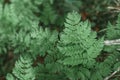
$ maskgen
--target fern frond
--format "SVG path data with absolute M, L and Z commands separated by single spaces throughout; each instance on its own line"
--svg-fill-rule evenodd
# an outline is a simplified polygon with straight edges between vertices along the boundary
M 1 50 L 2 52 L 0 52 L 1 53 L 3 53 L 3 52 L 6 53 L 7 51 L 6 47 L 4 46 L 10 46 L 12 44 L 11 41 L 12 39 L 13 41 L 13 36 L 16 30 L 15 27 L 18 23 L 19 22 L 16 15 L 13 10 L 11 6 L 7 4 L 6 4 L 3 9 L 3 5 L 1 4 L 0 4 L 0 23 L 1 21 L 0 26 L 0 41 L 1 45 L 0 43 Z M 13 21 L 15 22 L 12 22 Z
M 21 58 L 17 61 L 16 60 L 15 66 L 12 72 L 12 74 L 8 74 L 7 76 L 7 80 L 35 80 L 35 72 L 33 67 L 32 66 L 33 63 L 32 60 L 31 56 L 27 54 L 25 54 L 19 57 Z
M 65 29 L 64 30 L 62 34 L 61 32 L 60 39 L 60 40 L 58 48 L 60 52 L 60 53 L 64 54 L 64 59 L 59 62 L 61 62 L 66 65 L 76 65 L 80 64 L 87 65 L 87 63 L 93 62 L 98 55 L 99 55 L 101 50 L 102 50 L 103 46 L 103 40 L 102 38 L 98 40 L 94 38 L 96 38 L 96 33 L 92 31 L 91 30 L 91 26 L 89 22 L 88 21 L 82 22 L 81 19 L 80 15 L 76 12 L 71 12 L 73 13 L 69 13 L 66 19 L 65 25 Z
M 53 31 L 53 32 L 46 28 L 44 31 L 41 27 L 38 31 L 35 31 L 31 33 L 31 37 L 33 34 L 36 34 L 36 38 L 35 36 L 33 41 L 32 39 L 31 42 L 32 43 L 30 47 L 32 51 L 33 48 L 33 52 L 39 54 L 37 53 L 38 51 L 40 55 L 43 56 L 45 55 L 45 51 L 46 52 L 54 47 L 56 42 L 58 38 L 57 35 L 58 37 L 58 33 L 55 31 Z
M 0 3 L 0 21 L 2 17 L 2 15 L 3 5 Z
M 118 18 L 115 25 L 113 25 L 109 22 L 107 27 L 108 29 L 106 32 L 106 39 L 109 40 L 119 39 L 120 35 L 120 15 L 119 13 Z M 104 50 L 108 52 L 113 52 L 120 48 L 120 46 L 118 45 L 113 45 L 109 46 L 105 46 Z
M 115 25 L 113 25 L 109 22 L 107 27 L 108 29 L 106 33 L 106 38 L 109 40 L 114 39 L 118 39 L 120 35 L 119 32 L 120 34 L 120 14 L 119 14 Z
M 120 34 L 119 35 L 120 31 L 120 27 L 118 26 L 119 24 L 118 23 L 115 25 L 113 25 L 109 22 L 107 27 L 108 29 L 106 33 L 106 37 L 108 40 L 117 39 L 119 38 Z M 119 18 L 119 17 L 118 16 L 118 18 Z M 111 35 L 111 33 L 112 33 L 112 34 Z
M 52 7 L 50 3 L 46 1 L 45 1 L 43 5 L 43 11 L 41 11 L 40 15 L 41 13 L 40 21 L 46 25 L 50 24 L 54 24 L 56 21 L 57 15 L 55 11 Z M 51 15 L 52 15 L 52 16 L 51 17 Z
M 106 77 L 108 76 L 117 69 L 120 65 L 119 61 L 120 62 L 119 56 L 120 58 L 120 53 L 119 52 L 115 52 L 110 54 L 109 54 L 107 58 L 102 62 L 100 63 L 96 63 L 96 66 L 91 69 L 91 76 L 90 80 L 102 80 Z

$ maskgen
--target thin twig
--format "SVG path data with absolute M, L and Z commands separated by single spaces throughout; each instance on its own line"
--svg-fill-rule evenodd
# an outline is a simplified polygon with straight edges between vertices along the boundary
M 109 27 L 111 28 L 106 28 L 99 31 L 98 33 L 99 33 L 109 30 L 113 29 L 117 29 L 120 30 L 120 28 L 116 27 Z
M 104 80 L 108 80 L 112 77 L 117 73 L 120 71 L 120 67 L 118 67 L 118 69 L 111 74 L 111 75 L 106 77 Z

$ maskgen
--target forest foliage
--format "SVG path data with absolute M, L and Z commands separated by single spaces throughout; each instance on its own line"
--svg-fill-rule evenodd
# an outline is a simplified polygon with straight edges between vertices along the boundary
M 120 4 L 120 0 L 0 0 L 0 80 L 120 80 L 120 44 L 116 45 L 104 45 L 104 41 L 108 40 L 112 40 L 119 39 L 120 35 L 120 16 L 118 7 Z

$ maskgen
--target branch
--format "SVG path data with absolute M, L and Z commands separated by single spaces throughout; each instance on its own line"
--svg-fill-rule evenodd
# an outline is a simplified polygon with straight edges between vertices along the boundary
M 104 41 L 104 45 L 110 46 L 108 45 L 120 45 L 120 39 L 115 39 L 117 40 L 108 40 Z
M 116 7 L 110 6 L 106 8 L 113 10 L 117 10 L 120 11 L 120 7 Z
M 117 67 L 119 68 L 115 71 L 109 76 L 104 79 L 104 80 L 108 80 L 112 77 L 117 73 L 120 71 L 120 67 Z

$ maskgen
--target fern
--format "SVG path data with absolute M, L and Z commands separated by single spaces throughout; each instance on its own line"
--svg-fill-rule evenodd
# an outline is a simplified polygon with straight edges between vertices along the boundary
M 116 50 L 116 49 L 120 48 L 120 46 L 105 46 L 104 48 L 104 38 L 99 38 L 99 35 L 97 35 L 97 32 L 91 30 L 91 24 L 88 20 L 84 21 L 81 20 L 81 16 L 76 11 L 80 12 L 78 11 L 85 8 L 84 7 L 80 8 L 82 4 L 83 1 L 77 0 L 71 1 L 73 0 L 20 0 L 22 1 L 16 0 L 9 0 L 8 2 L 3 0 L 0 0 L 0 54 L 0 58 L 2 58 L 0 61 L 0 76 L 1 78 L 1 74 L 6 75 L 6 79 L 9 80 L 103 80 L 108 76 L 112 74 L 120 65 L 120 52 Z M 105 39 L 115 39 L 119 38 L 120 34 L 119 33 L 120 19 L 120 15 L 119 15 L 115 25 L 108 23 L 107 30 L 105 35 Z M 55 30 L 49 30 L 53 28 L 42 28 L 47 26 L 52 27 L 61 26 L 62 28 L 58 29 L 59 30 L 57 31 Z M 11 70 L 11 67 L 14 67 L 11 73 L 9 70 L 5 70 L 6 68 L 9 64 L 11 64 L 9 69 Z M 116 76 L 111 78 L 113 80 L 118 80 L 120 79 Z M 19 58 L 14 65 L 14 61 L 14 60 L 19 57 Z M 65 28 L 61 32 L 63 25 L 63 21 Z M 98 6 L 96 9 L 99 11 L 101 11 Z M 65 16 L 67 21 L 64 21 Z M 107 1 L 103 2 L 101 3 L 107 3 Z M 66 17 L 67 12 L 68 13 L 67 17 Z M 9 72 L 7 75 L 5 73 Z M 101 2 L 102 1 L 97 1 L 97 2 Z M 60 34 L 58 31 L 61 31 Z M 12 55 L 12 59 L 11 61 L 11 57 Z M 4 61 L 5 63 L 3 66 Z M 74 12 L 69 12 L 72 11 Z M 6 53 L 8 54 L 3 54 Z M 96 0 L 95 3 L 96 4 Z
M 118 18 L 115 25 L 112 25 L 109 21 L 107 28 L 106 35 L 106 39 L 110 40 L 119 39 L 120 33 L 120 21 L 119 23 L 120 19 L 120 15 L 119 13 Z M 110 46 L 106 46 L 104 50 L 108 52 L 113 52 L 120 48 L 120 46 L 118 45 L 114 45 L 116 46 L 112 45 Z
M 42 63 L 38 63 L 36 67 L 37 77 L 36 79 L 39 80 L 39 79 L 44 80 L 65 80 L 68 78 L 65 76 L 64 69 L 66 69 L 65 66 L 64 66 L 57 62 L 59 59 L 63 57 L 63 55 L 59 54 L 58 50 L 56 49 L 58 48 L 54 48 L 57 46 L 55 46 L 50 50 L 48 51 L 46 56 L 43 58 L 43 62 Z
M 101 63 L 96 65 L 94 69 L 96 69 L 95 74 L 94 72 L 91 78 L 91 80 L 101 80 L 105 78 L 105 76 L 108 76 L 109 75 L 116 70 L 117 70 L 117 69 L 120 65 L 120 58 L 119 60 L 120 55 L 118 51 L 116 50 L 120 48 L 120 46 L 118 45 L 113 45 L 109 46 L 105 46 L 104 48 L 104 52 L 105 50 L 107 52 L 106 56 L 107 54 L 106 60 L 105 58 L 104 62 Z M 118 18 L 115 25 L 113 25 L 109 22 L 107 27 L 106 36 L 107 41 L 108 40 L 119 39 L 120 27 L 119 29 L 120 21 L 119 23 L 120 19 L 120 15 L 118 15 Z M 113 80 L 119 80 L 119 78 L 117 77 L 115 78 L 111 79 Z
M 44 2 L 43 7 L 43 11 L 41 11 L 41 14 L 40 21 L 43 23 L 45 24 L 43 25 L 54 24 L 57 18 L 57 14 L 56 13 L 49 2 Z M 51 16 L 52 15 L 54 16 Z
M 120 26 L 119 28 L 120 22 L 119 24 L 120 15 L 118 15 L 118 17 L 116 25 L 113 25 L 109 22 L 107 27 L 108 29 L 106 33 L 106 38 L 109 39 L 118 39 L 120 35 L 119 32 L 120 34 Z M 112 34 L 111 35 L 111 33 L 112 33 Z
M 11 40 L 13 40 L 13 36 L 15 32 L 15 26 L 18 24 L 19 20 L 17 19 L 17 15 L 14 13 L 13 8 L 9 5 L 7 3 L 3 9 L 3 5 L 1 4 L 0 3 L 1 8 L 0 6 L 0 23 L 1 21 L 0 28 L 0 34 L 1 40 L 0 38 L 0 43 L 2 43 L 0 47 L 1 47 L 1 52 L 0 53 L 4 52 L 5 54 L 7 51 L 7 50 L 5 46 L 8 46 L 6 45 L 7 43 L 9 47 L 11 44 Z M 15 22 L 12 22 L 13 21 Z M 11 27 L 8 27 L 9 26 Z
M 120 56 L 119 52 L 115 52 L 110 54 L 109 55 L 103 62 L 99 63 L 98 62 L 94 68 L 93 66 L 93 70 L 90 72 L 92 72 L 91 79 L 89 80 L 102 80 L 107 76 L 111 74 L 111 72 L 114 72 L 120 65 L 119 60 L 120 62 L 119 56 L 120 58 Z M 118 80 L 119 79 L 115 78 L 116 79 Z
M 102 45 L 103 39 L 98 39 L 100 40 L 95 39 L 96 37 L 96 33 L 92 31 L 91 32 L 90 26 L 91 26 L 89 22 L 87 21 L 84 22 L 80 21 L 81 18 L 79 14 L 75 12 L 71 12 L 73 13 L 69 13 L 66 20 L 64 32 L 60 34 L 60 40 L 58 48 L 60 52 L 60 53 L 64 54 L 64 59 L 62 60 L 60 60 L 60 62 L 66 65 L 80 65 L 78 64 L 87 65 L 89 62 L 92 66 L 94 64 L 95 60 L 95 58 L 99 55 L 101 50 L 102 50 L 103 44 Z
M 0 22 L 1 20 L 2 24 L 0 24 L 1 27 L 0 28 L 1 40 L 0 40 L 2 44 L 1 45 L 0 51 L 1 51 L 0 53 L 2 53 L 3 49 L 6 53 L 7 50 L 6 47 L 4 48 L 3 45 L 4 47 L 7 43 L 7 48 L 10 47 L 10 48 L 14 48 L 14 53 L 21 53 L 25 51 L 31 50 L 33 50 L 29 52 L 34 52 L 34 54 L 39 54 L 44 55 L 44 54 L 48 48 L 50 48 L 51 45 L 54 45 L 55 40 L 56 41 L 57 37 L 57 33 L 56 31 L 52 32 L 50 30 L 46 29 L 45 30 L 45 31 L 41 28 L 38 27 L 38 19 L 33 13 L 31 10 L 33 7 L 31 7 L 31 2 L 27 3 L 27 2 L 24 1 L 26 0 L 21 1 L 21 3 L 18 2 L 20 1 L 12 0 L 10 5 L 6 4 L 4 10 L 1 4 L 1 9 L 0 9 L 2 13 L 1 13 L 0 17 L 1 15 Z M 21 7 L 16 7 L 18 6 L 22 6 L 22 5 L 26 3 L 30 6 L 25 7 L 27 6 L 24 5 L 23 8 Z M 40 46 L 42 47 L 42 51 L 36 52 L 36 51 L 40 49 L 39 48 Z M 43 43 L 45 43 L 46 41 L 47 43 L 43 45 Z M 27 10 L 22 10 L 25 9 Z M 29 14 L 31 15 L 26 15 Z M 23 17 L 26 16 L 25 18 Z M 35 20 L 34 22 L 32 21 Z M 34 10 L 36 10 L 35 8 Z M 18 10 L 20 11 L 17 11 Z M 9 26 L 11 27 L 8 27 Z M 44 36 L 41 36 L 42 35 Z M 32 48 L 34 49 L 31 49 Z
M 116 51 L 112 52 L 110 54 L 110 52 L 106 54 L 108 56 L 106 57 L 105 58 L 103 62 L 96 62 L 96 65 L 91 68 L 90 73 L 91 71 L 91 76 L 90 80 L 102 80 L 106 78 L 108 76 L 112 74 L 112 72 L 116 71 L 120 65 L 119 61 L 120 62 L 119 56 L 120 58 L 120 53 L 119 55 L 120 52 Z M 118 79 L 120 78 L 116 77 L 111 80 L 120 80 Z
M 16 60 L 15 66 L 12 72 L 12 74 L 8 73 L 6 78 L 8 79 L 6 80 L 35 80 L 35 71 L 33 67 L 32 66 L 33 62 L 32 61 L 32 57 L 30 55 L 26 54 L 23 56 L 24 55 L 20 56 L 20 58 L 17 62 Z
M 42 56 L 46 55 L 45 54 L 45 51 L 46 53 L 48 49 L 49 50 L 54 46 L 57 39 L 57 34 L 59 34 L 55 31 L 53 31 L 53 32 L 46 28 L 45 30 L 41 28 L 38 28 L 37 23 L 34 23 L 32 26 L 31 31 L 28 33 L 21 30 L 20 29 L 19 33 L 16 33 L 14 40 L 16 42 L 13 42 L 18 44 L 14 44 L 15 48 L 15 52 L 14 50 L 15 53 L 20 53 L 26 51 L 32 53 L 34 53 L 33 56 L 38 55 L 38 54 Z
M 56 31 L 51 32 L 49 29 L 46 28 L 44 31 L 41 27 L 38 31 L 35 31 L 31 33 L 31 35 L 34 39 L 35 40 L 31 40 L 31 44 L 32 43 L 30 47 L 30 50 L 33 50 L 34 53 L 39 54 L 37 53 L 38 51 L 40 55 L 44 56 L 45 55 L 45 51 L 46 52 L 54 47 L 54 46 L 56 42 L 58 37 L 57 38 L 58 34 Z
M 19 24 L 17 26 L 18 30 L 21 29 L 26 30 L 24 31 L 28 31 L 32 28 L 28 26 L 31 26 L 32 25 L 32 21 L 38 21 L 39 20 L 35 14 L 35 12 L 39 11 L 36 5 L 35 6 L 35 1 L 36 1 L 38 0 L 34 0 L 33 2 L 30 0 L 23 0 L 19 2 L 19 0 L 11 0 L 11 3 L 13 4 L 9 5 L 13 8 L 14 13 L 17 15 L 17 19 L 19 19 Z M 41 2 L 40 0 L 39 2 Z

